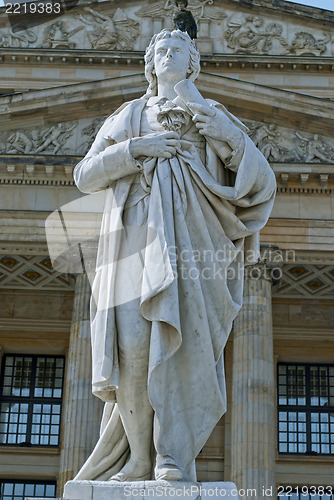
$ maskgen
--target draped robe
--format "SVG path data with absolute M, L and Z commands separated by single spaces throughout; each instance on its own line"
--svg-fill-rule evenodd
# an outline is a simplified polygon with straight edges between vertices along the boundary
M 91 318 L 93 377 L 93 394 L 106 401 L 99 442 L 75 479 L 106 480 L 121 469 L 130 453 L 115 399 L 115 391 L 119 382 L 119 372 L 115 315 L 115 279 L 127 205 L 135 184 L 141 181 L 147 190 L 147 221 L 143 230 L 153 229 L 155 237 L 154 245 L 149 242 L 141 254 L 142 278 L 140 293 L 140 312 L 151 324 L 151 331 L 147 387 L 150 402 L 155 412 L 154 430 L 156 452 L 170 456 L 184 473 L 186 479 L 194 479 L 192 468 L 194 461 L 219 419 L 226 412 L 226 399 L 223 352 L 233 321 L 242 305 L 244 252 L 246 247 L 256 251 L 258 231 L 266 224 L 272 208 L 275 192 L 275 177 L 267 161 L 243 131 L 242 145 L 224 162 L 220 157 L 219 144 L 214 147 L 206 140 L 204 159 L 186 136 L 181 136 L 181 150 L 171 159 L 147 158 L 143 163 L 133 159 L 129 152 L 129 140 L 141 135 L 141 117 L 149 98 L 145 96 L 123 106 L 106 120 L 87 155 L 75 168 L 75 181 L 80 190 L 88 193 L 107 189 L 97 260 L 96 273 L 92 289 Z M 214 100 L 207 103 L 224 111 L 241 130 L 247 129 Z M 196 259 L 194 252 L 203 253 L 205 249 L 211 259 Z

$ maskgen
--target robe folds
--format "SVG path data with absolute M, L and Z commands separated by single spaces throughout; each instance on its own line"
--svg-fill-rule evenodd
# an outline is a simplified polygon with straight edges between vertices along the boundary
M 140 286 L 128 291 L 128 301 L 140 297 L 140 314 L 151 323 L 151 331 L 147 387 L 150 402 L 155 412 L 154 429 L 155 446 L 158 453 L 171 456 L 185 474 L 185 478 L 194 479 L 191 472 L 193 462 L 226 409 L 226 399 L 223 352 L 233 321 L 242 305 L 244 252 L 246 244 L 256 250 L 258 232 L 267 222 L 273 205 L 276 184 L 274 175 L 268 163 L 245 133 L 241 145 L 224 164 L 219 155 L 219 148 L 206 141 L 204 158 L 187 138 L 187 134 L 181 135 L 181 148 L 172 159 L 147 158 L 142 161 L 134 160 L 129 153 L 129 140 L 141 135 L 141 116 L 149 98 L 145 96 L 123 106 L 104 123 L 86 157 L 77 165 L 74 176 L 79 190 L 89 193 L 107 189 L 105 207 L 102 222 L 95 277 L 92 289 L 91 320 L 93 379 L 93 393 L 106 402 L 102 421 L 100 438 L 93 452 L 75 479 L 107 480 L 122 467 L 128 456 L 128 445 L 115 400 L 115 391 L 119 382 L 119 374 L 115 306 L 126 299 L 115 287 L 117 268 L 122 263 L 119 254 L 127 224 L 132 223 L 124 215 L 133 198 L 134 186 L 140 182 L 146 192 L 146 222 L 139 227 L 147 240 L 145 248 L 141 247 L 129 261 L 139 268 Z M 234 123 L 243 130 L 241 122 L 234 118 Z M 215 101 L 208 101 L 210 105 L 220 107 Z

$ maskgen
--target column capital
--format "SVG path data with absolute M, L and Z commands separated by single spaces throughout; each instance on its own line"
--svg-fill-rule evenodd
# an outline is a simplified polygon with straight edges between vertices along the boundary
M 265 280 L 269 281 L 272 285 L 276 286 L 282 277 L 282 272 L 283 262 L 281 254 L 279 251 L 274 251 L 276 252 L 261 253 L 259 260 L 257 263 L 245 266 L 244 273 L 244 279 L 247 280 L 253 279 L 254 280 Z

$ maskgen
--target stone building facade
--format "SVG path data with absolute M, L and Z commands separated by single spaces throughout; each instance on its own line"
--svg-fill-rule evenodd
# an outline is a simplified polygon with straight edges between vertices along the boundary
M 204 96 L 221 102 L 247 125 L 252 139 L 269 161 L 277 177 L 277 197 L 270 220 L 261 233 L 261 260 L 245 274 L 244 305 L 235 323 L 225 353 L 228 399 L 228 409 L 196 460 L 199 481 L 234 481 L 241 491 L 255 488 L 257 498 L 275 498 L 274 484 L 281 498 L 288 498 L 289 488 L 310 489 L 308 494 L 327 492 L 326 498 L 334 499 L 334 216 L 334 13 L 279 0 L 191 0 L 188 4 L 198 24 L 202 71 L 196 84 Z M 71 171 L 87 150 L 103 120 L 125 101 L 142 96 L 146 89 L 143 61 L 144 50 L 153 34 L 172 26 L 174 2 L 140 0 L 87 2 L 69 3 L 61 15 L 41 14 L 38 19 L 27 13 L 6 13 L 7 7 L 0 7 L 0 292 L 1 406 L 0 429 L 0 470 L 1 498 L 8 500 L 31 496 L 49 498 L 60 496 L 65 482 L 73 477 L 96 443 L 102 406 L 90 393 L 89 282 L 84 272 L 66 273 L 52 267 L 46 242 L 45 222 L 49 214 L 77 199 L 75 206 L 87 209 L 87 200 L 75 187 Z M 73 226 L 82 229 L 76 218 Z

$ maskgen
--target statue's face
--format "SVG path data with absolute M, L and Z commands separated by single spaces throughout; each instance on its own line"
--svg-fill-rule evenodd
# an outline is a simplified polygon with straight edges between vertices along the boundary
M 261 27 L 263 23 L 263 20 L 260 18 L 256 17 L 253 19 L 253 23 L 255 27 Z
M 190 58 L 189 43 L 178 38 L 171 37 L 161 40 L 156 43 L 154 61 L 155 71 L 158 81 L 161 79 L 177 83 L 186 78 L 188 71 Z

